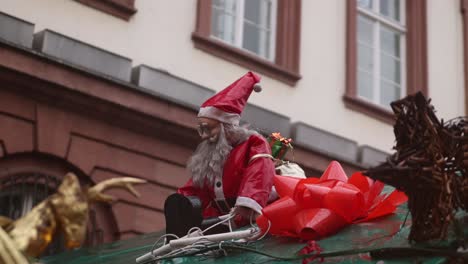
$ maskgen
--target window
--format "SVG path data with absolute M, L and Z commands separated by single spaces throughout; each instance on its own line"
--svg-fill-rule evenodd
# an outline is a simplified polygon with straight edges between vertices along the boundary
M 41 202 L 56 192 L 61 183 L 60 179 L 46 174 L 38 173 L 20 173 L 1 177 L 0 178 L 0 216 L 4 216 L 9 218 L 15 220 L 25 215 Z M 85 245 L 98 245 L 102 243 L 104 234 L 102 229 L 97 222 L 98 213 L 96 209 L 98 205 L 94 205 L 89 208 L 89 218 L 87 231 Z M 47 256 L 56 254 L 64 251 L 65 238 L 59 228 L 54 236 L 52 243 L 45 249 L 42 256 Z
M 358 54 L 357 67 L 358 74 L 357 81 L 357 95 L 378 104 L 389 108 L 389 103 L 402 97 L 405 87 L 404 82 L 405 62 L 405 35 L 406 31 L 404 19 L 404 9 L 403 0 L 358 0 L 357 37 Z
M 8 217 L 12 219 L 17 219 L 29 212 L 32 208 L 50 195 L 54 193 L 55 189 L 59 186 L 59 181 L 55 178 L 50 176 L 39 174 L 26 174 L 22 175 L 13 175 L 0 179 L 0 189 L 2 190 L 0 194 L 0 215 Z
M 277 0 L 199 0 L 198 4 L 197 25 L 192 37 L 196 48 L 203 50 L 209 53 L 246 67 L 250 70 L 254 70 L 289 84 L 293 85 L 300 79 L 299 70 L 299 43 L 300 21 L 300 7 L 301 1 Z
M 61 182 L 56 178 L 51 176 L 38 173 L 27 173 L 25 174 L 14 174 L 0 179 L 0 216 L 5 216 L 14 220 L 15 220 L 27 214 L 35 206 L 54 193 Z M 60 233 L 55 233 L 53 241 L 45 250 L 43 256 L 53 255 L 64 251 L 64 236 Z
M 76 1 L 111 15 L 128 21 L 137 11 L 135 7 L 135 0 L 74 0 Z
M 276 4 L 276 0 L 212 0 L 212 15 L 211 36 L 217 38 L 237 47 L 247 50 L 271 61 L 274 61 L 275 40 Z
M 427 63 L 426 52 L 427 48 L 426 33 L 426 0 L 349 0 L 347 10 L 347 50 L 346 93 L 344 97 L 346 106 L 350 108 L 367 114 L 390 123 L 394 121 L 390 109 L 389 103 L 416 91 L 421 90 L 427 94 Z

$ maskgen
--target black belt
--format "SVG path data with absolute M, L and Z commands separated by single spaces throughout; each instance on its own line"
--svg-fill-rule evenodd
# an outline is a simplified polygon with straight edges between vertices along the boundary
M 212 204 L 214 204 L 217 209 L 223 214 L 225 214 L 229 213 L 232 207 L 234 207 L 236 200 L 236 198 L 228 198 L 224 199 L 213 199 Z

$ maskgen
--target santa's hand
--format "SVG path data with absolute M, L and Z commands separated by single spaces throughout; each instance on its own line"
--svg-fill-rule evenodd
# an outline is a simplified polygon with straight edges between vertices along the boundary
M 236 220 L 240 218 L 244 220 L 256 219 L 256 218 L 258 215 L 259 214 L 250 208 L 242 206 L 236 206 L 234 209 L 235 218 Z

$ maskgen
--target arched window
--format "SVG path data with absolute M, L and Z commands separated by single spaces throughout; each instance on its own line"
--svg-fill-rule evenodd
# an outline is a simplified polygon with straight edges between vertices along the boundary
M 38 173 L 20 173 L 18 174 L 12 174 L 0 178 L 0 215 L 5 216 L 14 220 L 20 218 L 28 213 L 35 206 L 54 193 L 60 184 L 60 180 L 55 177 L 46 174 Z M 53 241 L 45 251 L 43 255 L 51 255 L 64 251 L 63 243 L 64 239 L 62 233 L 56 233 Z
M 74 172 L 78 177 L 82 186 L 92 185 L 91 180 L 76 168 L 69 164 L 65 161 L 57 158 L 38 154 L 22 154 L 0 159 L 0 215 L 15 220 L 25 215 L 35 206 L 51 195 L 55 193 L 60 185 L 65 174 L 69 172 Z M 116 231 L 115 220 L 109 206 L 103 205 L 94 205 L 90 206 L 87 230 L 87 234 L 84 246 L 95 246 L 104 242 L 111 241 L 115 239 L 114 235 Z M 61 232 L 57 232 L 52 242 L 43 255 L 51 255 L 59 253 L 65 250 L 64 245 L 64 239 Z
M 33 207 L 52 194 L 53 194 L 60 184 L 60 180 L 52 176 L 39 173 L 26 173 L 22 174 L 9 175 L 0 179 L 0 215 L 8 217 L 15 220 L 29 212 Z

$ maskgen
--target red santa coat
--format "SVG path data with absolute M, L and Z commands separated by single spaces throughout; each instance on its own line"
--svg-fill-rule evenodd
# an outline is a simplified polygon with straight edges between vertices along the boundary
M 260 135 L 252 135 L 247 140 L 233 148 L 225 162 L 223 172 L 222 181 L 216 179 L 212 187 L 207 184 L 202 188 L 195 187 L 191 179 L 182 187 L 178 189 L 178 193 L 187 196 L 195 196 L 199 197 L 202 203 L 203 213 L 203 217 L 209 217 L 218 216 L 224 214 L 218 208 L 215 203 L 215 199 L 219 199 L 224 197 L 228 200 L 232 199 L 236 201 L 234 206 L 243 206 L 248 207 L 261 214 L 261 210 L 267 203 L 272 186 L 275 173 L 274 163 L 271 159 L 262 157 L 254 159 L 249 163 L 250 159 L 257 154 L 271 154 L 271 150 L 269 145 L 265 139 Z

